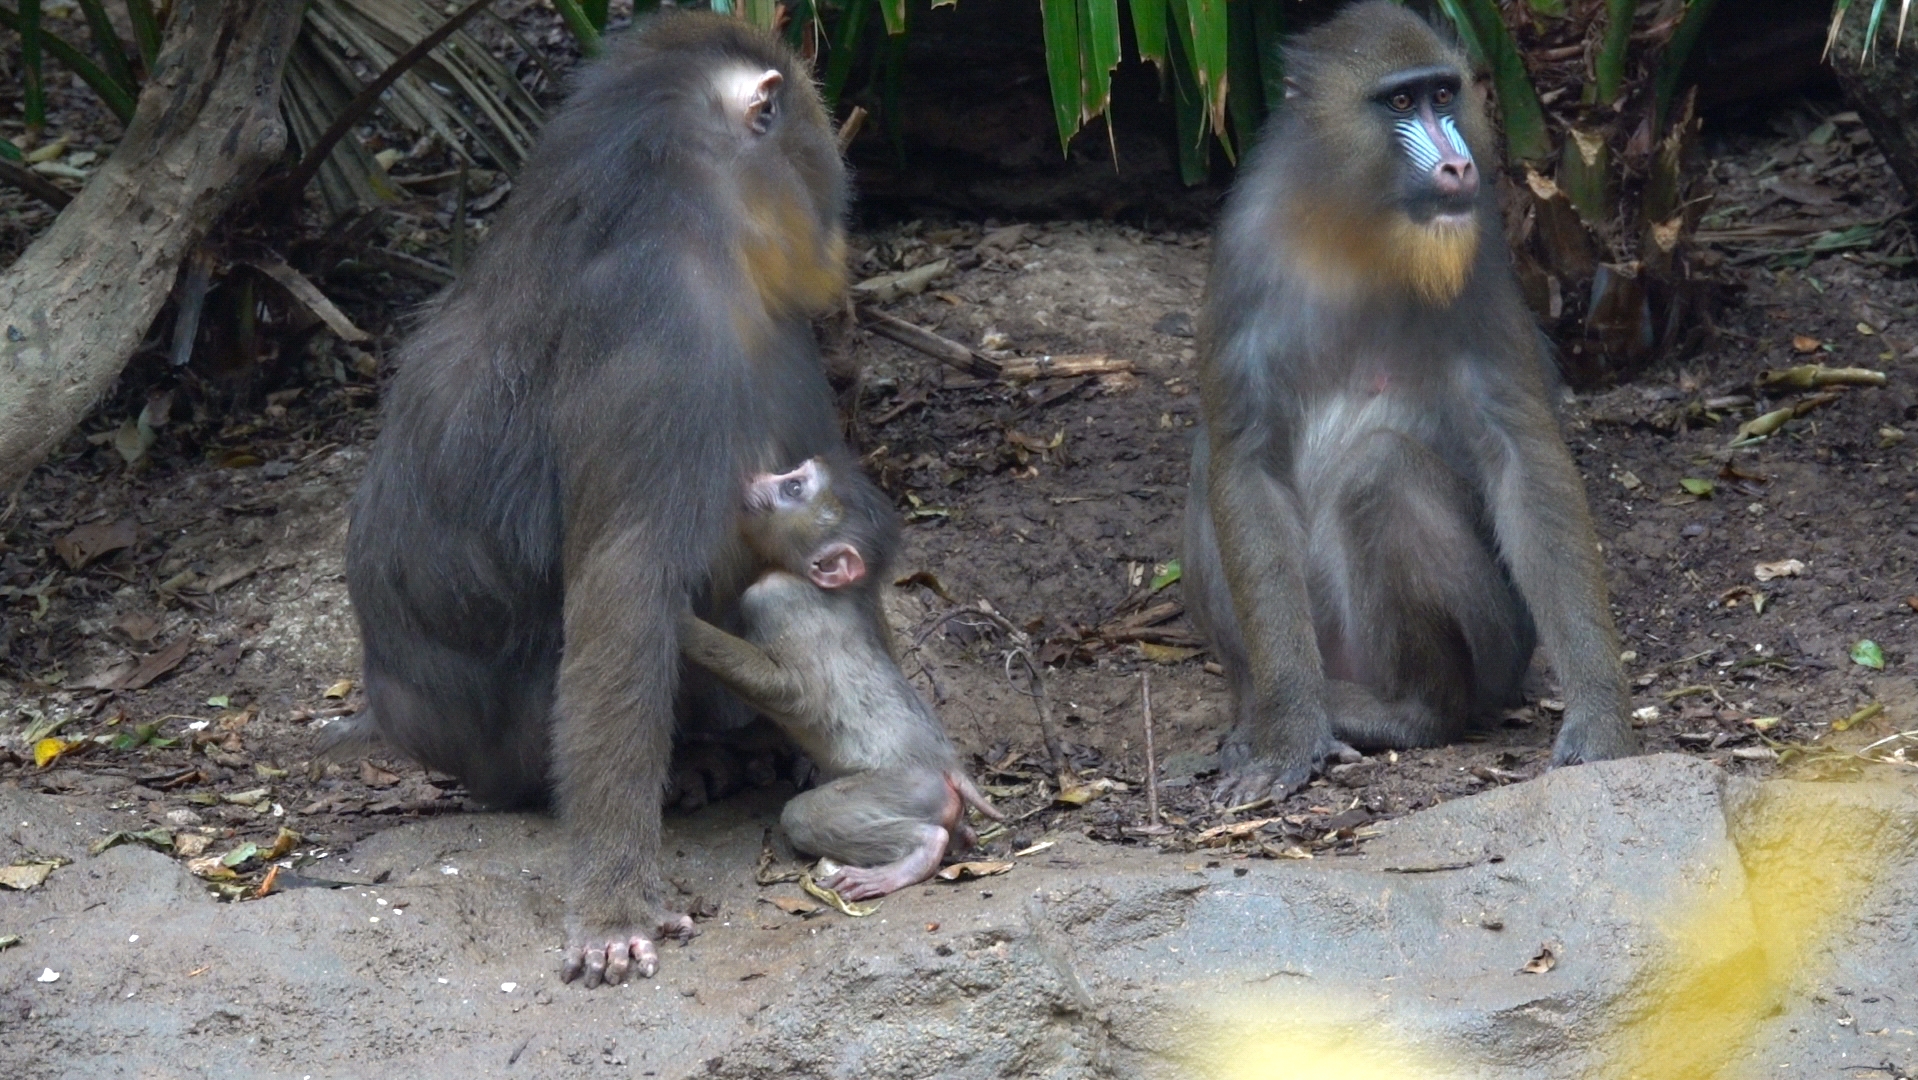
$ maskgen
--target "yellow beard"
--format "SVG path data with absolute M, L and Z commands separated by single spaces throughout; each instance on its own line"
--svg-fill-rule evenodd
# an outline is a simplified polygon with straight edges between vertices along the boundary
M 737 255 L 744 276 L 754 289 L 767 313 L 776 317 L 794 314 L 810 315 L 832 309 L 846 287 L 845 243 L 843 234 L 836 228 L 822 238 L 812 214 L 789 198 L 749 205 Z
M 1354 293 L 1377 289 L 1382 284 L 1409 288 L 1429 304 L 1444 305 L 1457 297 L 1469 277 L 1479 241 L 1478 219 L 1474 216 L 1459 221 L 1419 224 L 1398 213 L 1392 213 L 1384 227 L 1348 212 L 1314 205 L 1308 200 L 1298 200 L 1290 225 L 1290 248 L 1296 252 L 1307 280 L 1328 290 Z

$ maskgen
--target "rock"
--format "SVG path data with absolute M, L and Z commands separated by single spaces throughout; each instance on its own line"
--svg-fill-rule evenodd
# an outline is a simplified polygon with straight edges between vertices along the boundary
M 664 946 L 657 979 L 609 992 L 556 985 L 564 847 L 549 817 L 448 813 L 390 828 L 309 873 L 385 882 L 336 890 L 301 888 L 243 904 L 214 904 L 171 859 L 130 845 L 89 860 L 84 847 L 112 817 L 12 787 L 0 787 L 0 817 L 27 824 L 0 841 L 79 858 L 6 910 L 26 940 L 0 954 L 0 974 L 26 1019 L 8 1028 L 7 1050 L 51 1077 L 222 1070 L 271 1050 L 280 1071 L 455 1078 L 495 1074 L 573 1078 L 617 1030 L 628 1070 L 665 1077 L 1175 1077 L 1219 1075 L 1228 1056 L 1362 1052 L 1371 1072 L 1584 1079 L 1634 1060 L 1736 1062 L 1750 1075 L 1820 1075 L 1918 1058 L 1918 932 L 1918 794 L 1908 785 L 1733 781 L 1696 758 L 1657 756 L 1553 771 L 1385 824 L 1356 856 L 1297 861 L 1147 854 L 1066 834 L 1001 878 L 904 890 L 866 918 L 792 916 L 759 898 L 798 895 L 795 885 L 753 887 L 752 870 L 778 795 L 767 792 L 670 818 L 665 848 L 675 884 L 717 900 L 719 912 L 688 947 Z M 169 1039 L 121 1040 L 113 1032 L 155 1030 Z M 511 980 L 547 1008 L 497 991 Z M 43 966 L 63 972 L 58 985 L 31 983 Z M 239 1002 L 246 1022 L 213 1022 Z

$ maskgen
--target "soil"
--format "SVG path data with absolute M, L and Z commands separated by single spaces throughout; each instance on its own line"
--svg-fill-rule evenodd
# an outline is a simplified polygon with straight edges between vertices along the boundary
M 1179 556 L 1190 429 L 1198 415 L 1192 328 L 1206 274 L 1207 235 L 1094 221 L 1015 222 L 928 219 L 863 225 L 853 242 L 857 278 L 950 261 L 925 291 L 875 306 L 962 343 L 1009 356 L 1097 354 L 1130 363 L 1126 372 L 1012 385 L 982 382 L 868 332 L 826 324 L 850 434 L 907 519 L 906 546 L 887 604 L 906 663 L 1013 824 L 985 845 L 997 857 L 1065 828 L 1102 843 L 1181 849 L 1198 830 L 1245 817 L 1212 806 L 1226 689 L 1163 580 Z M 273 362 L 224 366 L 216 354 L 182 374 L 142 357 L 113 396 L 0 512 L 0 783 L 106 810 L 114 831 L 165 830 L 179 858 L 261 851 L 202 872 L 230 894 L 261 879 L 271 854 L 293 868 L 345 851 L 403 820 L 472 810 L 455 783 L 394 760 L 308 770 L 318 724 L 358 707 L 356 637 L 340 569 L 347 505 L 377 430 L 379 389 L 426 282 L 348 258 L 313 276 L 375 341 L 362 349 L 283 326 Z M 1918 473 L 1918 284 L 1904 270 L 1911 239 L 1888 219 L 1903 197 L 1855 121 L 1807 104 L 1711 141 L 1718 198 L 1706 225 L 1724 295 L 1705 351 L 1623 388 L 1566 400 L 1564 426 L 1596 512 L 1644 746 L 1699 756 L 1735 774 L 1770 775 L 1784 754 L 1839 770 L 1851 748 L 1916 728 Z M 1530 706 L 1461 745 L 1371 755 L 1258 815 L 1279 819 L 1239 851 L 1280 857 L 1359 843 L 1365 823 L 1541 773 L 1554 731 L 1556 687 L 1541 663 Z M 375 239 L 430 256 L 445 250 L 451 198 L 423 195 L 385 220 Z M 1816 393 L 1756 387 L 1759 372 L 1813 362 L 1883 371 L 1888 383 Z M 1047 709 L 1086 804 L 1058 806 L 1039 718 Z M 1144 688 L 1149 680 L 1158 795 L 1170 833 L 1147 830 Z M 131 467 L 115 439 L 155 399 L 156 441 Z M 1740 424 L 1798 402 L 1808 408 L 1769 438 L 1733 448 Z M 1859 223 L 1850 246 L 1811 251 L 1809 241 Z M 1042 661 L 1043 698 L 1033 696 L 1017 649 Z M 1767 581 L 1766 566 L 1803 564 Z

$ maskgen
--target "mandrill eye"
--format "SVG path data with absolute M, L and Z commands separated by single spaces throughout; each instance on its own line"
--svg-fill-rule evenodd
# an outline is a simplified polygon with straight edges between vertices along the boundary
M 1410 94 L 1405 92 L 1400 92 L 1392 95 L 1388 102 L 1389 106 L 1396 111 L 1403 112 L 1410 111 L 1415 101 Z
M 1453 93 L 1449 88 L 1441 87 L 1433 93 L 1433 101 L 1436 106 L 1443 107 L 1449 105 L 1453 99 Z
M 791 478 L 781 482 L 780 491 L 782 497 L 789 500 L 800 500 L 804 494 L 804 485 L 802 480 L 798 478 Z

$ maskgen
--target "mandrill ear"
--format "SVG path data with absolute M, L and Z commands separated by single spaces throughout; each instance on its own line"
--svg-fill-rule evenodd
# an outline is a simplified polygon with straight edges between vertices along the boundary
M 808 576 L 813 583 L 823 589 L 832 590 L 856 584 L 866 577 L 867 568 L 863 558 L 853 546 L 843 543 L 836 543 L 827 546 L 812 560 Z
M 748 129 L 756 135 L 763 135 L 768 131 L 776 114 L 777 104 L 777 93 L 783 82 L 783 76 L 778 70 L 768 69 L 756 77 L 748 76 L 741 79 L 740 85 L 743 92 L 741 103 L 743 116 Z

